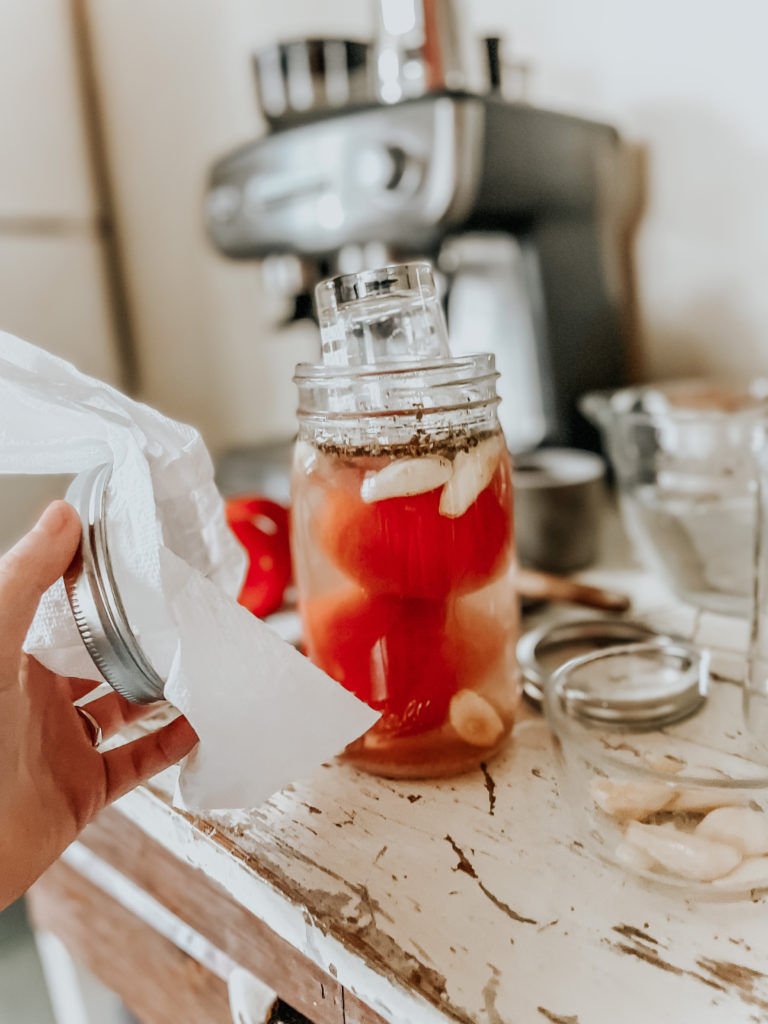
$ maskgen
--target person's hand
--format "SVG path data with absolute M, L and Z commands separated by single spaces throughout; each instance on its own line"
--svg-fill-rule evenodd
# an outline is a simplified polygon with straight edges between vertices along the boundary
M 82 828 L 106 805 L 190 752 L 198 737 L 183 716 L 156 731 L 103 753 L 96 749 L 87 723 L 72 704 L 96 688 L 94 681 L 59 677 L 22 652 L 22 645 L 43 592 L 61 576 L 76 553 L 81 527 L 75 510 L 62 500 L 50 505 L 33 530 L 0 560 L 0 909 L 22 894 L 74 839 Z M 107 737 L 148 710 L 111 693 L 91 701 L 86 707 Z

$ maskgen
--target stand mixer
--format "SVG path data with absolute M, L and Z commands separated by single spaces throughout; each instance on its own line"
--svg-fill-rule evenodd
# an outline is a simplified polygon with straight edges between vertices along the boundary
M 504 98 L 498 39 L 487 40 L 484 85 L 474 86 L 469 41 L 456 0 L 376 0 L 377 32 L 371 43 L 336 40 L 304 40 L 271 47 L 254 56 L 258 90 L 270 132 L 217 161 L 211 172 L 206 199 L 207 230 L 218 249 L 231 258 L 262 260 L 271 286 L 290 294 L 295 317 L 311 316 L 311 289 L 322 277 L 405 260 L 428 259 L 435 266 L 445 301 L 453 349 L 457 352 L 493 351 L 500 371 L 501 422 L 511 450 L 517 453 L 543 444 L 595 445 L 592 429 L 579 415 L 575 401 L 585 390 L 625 383 L 627 347 L 622 275 L 627 217 L 622 201 L 622 143 L 613 127 Z

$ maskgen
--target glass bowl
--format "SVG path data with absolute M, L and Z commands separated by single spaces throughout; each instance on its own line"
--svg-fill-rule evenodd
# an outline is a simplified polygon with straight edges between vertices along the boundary
M 716 899 L 743 898 L 768 887 L 768 764 L 754 759 L 743 720 L 741 685 L 708 677 L 708 655 L 682 643 L 658 642 L 605 649 L 565 663 L 545 684 L 544 703 L 562 771 L 562 792 L 571 809 L 580 839 L 595 855 L 638 878 L 679 891 L 680 895 Z
M 580 403 L 581 411 L 600 428 L 617 482 L 622 516 L 627 531 L 643 562 L 686 601 L 718 613 L 746 616 L 750 609 L 755 523 L 755 469 L 751 449 L 754 430 L 768 412 L 768 381 L 716 382 L 704 379 L 585 394 Z

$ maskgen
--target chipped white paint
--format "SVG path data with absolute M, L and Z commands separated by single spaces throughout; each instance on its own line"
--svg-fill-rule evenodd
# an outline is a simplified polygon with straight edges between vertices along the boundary
M 560 798 L 551 742 L 544 722 L 535 716 L 520 721 L 506 750 L 486 769 L 456 779 L 418 783 L 374 779 L 339 764 L 324 766 L 254 810 L 191 819 L 171 809 L 172 772 L 120 801 L 120 810 L 176 855 L 199 867 L 272 928 L 394 1024 L 442 1024 L 455 1020 L 480 1024 L 531 1024 L 566 1021 L 570 1024 L 636 1024 L 673 1020 L 680 1024 L 750 1024 L 768 1019 L 768 967 L 765 959 L 766 901 L 694 902 L 636 881 L 621 871 L 593 860 L 575 840 L 568 809 Z M 635 591 L 637 615 L 661 629 L 700 639 L 702 616 L 674 602 L 657 584 L 638 574 L 604 568 L 588 581 Z M 732 665 L 744 661 L 734 624 L 706 615 L 707 642 L 716 647 L 721 623 Z
M 227 984 L 231 1014 L 234 1024 L 268 1024 L 278 1001 L 277 993 L 233 960 L 141 888 L 77 840 L 62 855 L 63 861 L 86 877 L 89 881 L 202 966 Z M 86 1024 L 84 1016 L 80 1024 Z
M 226 982 L 231 974 L 240 967 L 234 961 L 140 887 L 77 840 L 69 846 L 62 856 L 63 861 L 84 876 L 94 885 L 146 924 L 216 976 Z M 273 1003 L 277 997 L 272 993 Z

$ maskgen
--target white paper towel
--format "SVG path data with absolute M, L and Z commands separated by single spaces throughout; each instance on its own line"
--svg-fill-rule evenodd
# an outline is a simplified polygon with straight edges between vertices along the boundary
M 378 715 L 326 676 L 235 601 L 245 570 L 246 557 L 225 522 L 222 500 L 215 487 L 210 457 L 198 433 L 78 372 L 73 366 L 6 333 L 0 332 L 0 474 L 74 474 L 108 461 L 114 464 L 107 497 L 108 540 L 117 582 L 134 632 L 159 674 L 167 680 L 164 696 L 187 716 L 201 741 L 182 766 L 177 801 L 192 809 L 251 807 L 333 755 L 373 724 Z M 44 596 L 24 648 L 58 674 L 101 679 L 80 638 L 60 580 Z

